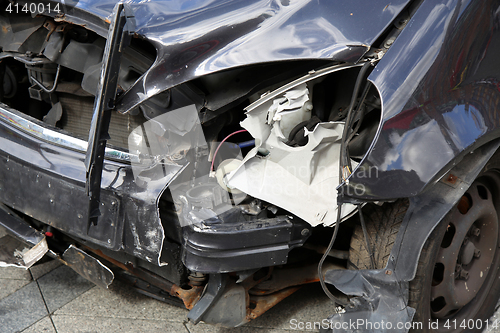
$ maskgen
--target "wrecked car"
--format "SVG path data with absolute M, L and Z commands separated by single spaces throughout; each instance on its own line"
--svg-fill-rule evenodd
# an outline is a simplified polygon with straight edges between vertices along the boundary
M 146 295 L 187 308 L 189 321 L 236 327 L 254 319 L 305 284 L 319 282 L 332 302 L 332 315 L 323 322 L 325 331 L 460 331 L 485 328 L 500 296 L 500 240 L 499 236 L 500 174 L 499 136 L 500 70 L 496 56 L 500 41 L 500 1 L 443 0 L 349 1 L 268 0 L 124 1 L 16 1 L 2 2 L 0 44 L 0 222 L 10 235 L 0 239 L 1 265 L 28 267 L 45 255 L 59 259 L 95 284 L 106 287 L 118 277 Z M 351 322 L 373 324 L 352 327 Z

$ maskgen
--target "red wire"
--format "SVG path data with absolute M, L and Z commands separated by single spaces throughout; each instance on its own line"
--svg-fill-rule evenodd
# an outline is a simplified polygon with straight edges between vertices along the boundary
M 216 150 L 212 158 L 211 167 L 210 166 L 210 171 L 213 171 L 213 169 L 215 158 L 221 146 L 227 139 L 236 134 L 246 132 L 248 131 L 246 130 L 242 129 L 244 130 L 239 130 L 232 133 L 227 136 L 221 141 Z

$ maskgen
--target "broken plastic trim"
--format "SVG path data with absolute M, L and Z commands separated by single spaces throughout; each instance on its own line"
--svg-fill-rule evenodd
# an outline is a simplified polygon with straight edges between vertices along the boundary
M 6 267 L 10 266 L 28 269 L 29 268 L 43 257 L 48 250 L 48 246 L 45 237 L 37 244 L 31 248 L 27 247 L 27 245 L 8 235 L 0 238 L 0 267 Z
M 251 196 L 268 202 L 293 213 L 313 226 L 321 224 L 329 226 L 336 223 L 336 201 L 337 193 L 335 189 L 339 183 L 338 169 L 341 137 L 344 130 L 344 122 L 318 122 L 313 129 L 304 129 L 308 143 L 298 147 L 292 147 L 285 142 L 291 129 L 305 120 L 310 119 L 313 106 L 310 97 L 311 81 L 335 72 L 365 65 L 362 63 L 331 66 L 317 71 L 312 71 L 300 78 L 264 95 L 245 109 L 247 118 L 241 124 L 255 139 L 256 147 L 247 154 L 238 168 L 228 175 L 228 185 Z M 356 206 L 348 204 L 344 207 L 342 219 L 356 211 Z M 309 205 L 303 206 L 303 198 L 307 198 Z

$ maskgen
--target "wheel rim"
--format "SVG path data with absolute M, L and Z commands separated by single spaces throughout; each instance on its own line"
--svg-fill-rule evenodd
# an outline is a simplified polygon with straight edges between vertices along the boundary
M 494 202 L 494 198 L 489 188 L 479 179 L 471 186 L 451 213 L 447 229 L 439 249 L 433 273 L 433 278 L 431 290 L 431 313 L 433 318 L 440 319 L 452 317 L 464 308 L 469 306 L 476 301 L 478 294 L 487 292 L 486 288 L 482 288 L 490 272 L 499 242 L 498 217 Z

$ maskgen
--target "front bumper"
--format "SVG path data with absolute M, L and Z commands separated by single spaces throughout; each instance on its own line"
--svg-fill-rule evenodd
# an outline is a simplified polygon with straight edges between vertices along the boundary
M 188 268 L 194 271 L 207 273 L 241 271 L 251 269 L 286 264 L 289 252 L 291 248 L 302 245 L 311 232 L 305 222 L 294 222 L 288 217 L 277 217 L 265 219 L 235 223 L 229 223 L 209 225 L 189 225 L 183 228 L 183 261 Z
M 293 247 L 300 246 L 310 235 L 309 224 L 288 217 L 229 223 L 198 225 L 194 224 L 183 227 L 183 246 L 165 239 L 165 228 L 179 229 L 178 219 L 161 220 L 158 206 L 160 198 L 172 180 L 183 170 L 183 166 L 168 165 L 168 172 L 151 182 L 138 184 L 133 172 L 138 173 L 138 156 L 114 149 L 107 149 L 103 169 L 101 187 L 101 214 L 98 224 L 87 230 L 89 196 L 85 193 L 86 171 L 84 166 L 86 142 L 79 140 L 5 105 L 0 103 L 0 202 L 55 228 L 75 238 L 95 244 L 113 251 L 122 251 L 171 271 L 175 275 L 181 265 L 180 258 L 190 270 L 208 273 L 229 272 L 283 264 L 287 263 L 288 253 Z
M 86 228 L 87 218 L 88 197 L 85 192 L 85 153 L 78 148 L 87 146 L 83 141 L 73 138 L 58 130 L 48 128 L 40 122 L 0 103 L 0 201 L 13 208 L 44 223 L 52 226 L 70 235 L 99 245 L 112 250 L 123 250 L 140 258 L 158 265 L 162 264 L 160 255 L 164 240 L 164 231 L 158 213 L 157 202 L 169 179 L 174 176 L 175 172 L 166 175 L 163 185 L 153 184 L 144 189 L 135 184 L 129 160 L 135 158 L 131 155 L 115 150 L 108 150 L 106 155 L 116 160 L 107 159 L 104 163 L 101 186 L 102 190 L 101 206 L 102 210 L 101 222 L 87 232 Z

